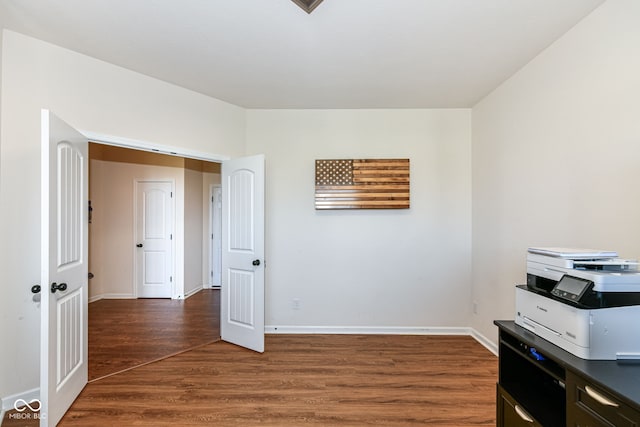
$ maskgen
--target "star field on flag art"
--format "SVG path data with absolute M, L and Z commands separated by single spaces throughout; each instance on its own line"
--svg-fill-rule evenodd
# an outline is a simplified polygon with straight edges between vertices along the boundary
M 316 185 L 353 185 L 353 160 L 316 160 Z

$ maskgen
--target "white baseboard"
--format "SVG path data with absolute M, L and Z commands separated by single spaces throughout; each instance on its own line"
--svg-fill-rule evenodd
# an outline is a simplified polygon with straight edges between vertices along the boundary
M 499 354 L 498 349 L 498 345 L 490 340 L 486 337 L 474 329 L 470 327 L 470 335 L 477 341 L 491 352 L 496 356 Z
M 376 327 L 328 326 L 285 326 L 267 325 L 265 328 L 265 333 L 278 334 L 385 334 L 408 335 L 470 335 L 470 328 L 464 327 Z
M 2 422 L 4 415 L 6 411 L 14 409 L 14 405 L 16 401 L 20 399 L 28 403 L 34 399 L 39 399 L 40 393 L 40 388 L 36 388 L 19 393 L 7 396 L 0 399 L 2 403 L 2 417 L 0 417 L 0 423 Z
M 102 299 L 136 299 L 137 297 L 132 294 L 130 294 L 106 293 L 108 294 L 103 294 L 95 295 L 88 299 L 89 304 L 90 303 L 98 301 Z M 183 298 L 173 298 L 176 299 L 185 299 L 191 296 L 204 289 L 219 289 L 219 287 L 209 287 L 209 285 L 203 285 L 202 287 L 196 288 L 190 291 L 189 293 L 185 294 Z
M 199 287 L 192 290 L 187 293 L 185 293 L 184 298 L 185 299 L 186 299 L 205 289 L 204 285 L 203 287 Z
M 107 293 L 107 294 L 94 295 L 93 297 L 89 298 L 88 302 L 90 303 L 95 302 L 102 299 L 136 299 L 136 296 L 132 294 Z
M 267 325 L 265 328 L 265 333 L 270 334 L 361 334 L 416 335 L 463 335 L 470 336 L 494 354 L 498 356 L 498 349 L 497 345 L 472 328 L 466 327 L 361 327 L 339 326 L 285 326 Z

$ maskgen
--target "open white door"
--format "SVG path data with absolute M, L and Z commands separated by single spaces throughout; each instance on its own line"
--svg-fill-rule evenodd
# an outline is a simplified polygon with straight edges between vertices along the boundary
M 260 352 L 264 352 L 264 216 L 265 160 L 263 155 L 258 155 L 226 161 L 222 164 L 223 201 L 222 230 L 222 246 L 221 323 L 221 339 Z
M 40 426 L 55 426 L 66 412 L 87 382 L 88 294 L 88 142 L 86 138 L 48 111 L 43 109 L 42 113 L 41 218 L 41 314 Z

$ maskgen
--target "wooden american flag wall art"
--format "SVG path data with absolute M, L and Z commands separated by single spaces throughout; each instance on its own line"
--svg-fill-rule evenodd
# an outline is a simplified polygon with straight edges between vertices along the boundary
M 315 206 L 316 210 L 341 209 L 406 209 L 410 207 L 410 159 L 341 159 L 339 160 L 316 160 L 315 167 Z

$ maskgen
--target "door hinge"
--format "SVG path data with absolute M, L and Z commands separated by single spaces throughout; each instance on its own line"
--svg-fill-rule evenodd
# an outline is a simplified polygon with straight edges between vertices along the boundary
M 172 234 L 170 234 L 170 240 L 174 239 L 173 238 Z
M 173 193 L 171 190 L 170 195 L 171 199 L 173 197 Z
M 172 282 L 172 276 L 170 276 L 170 282 Z

